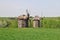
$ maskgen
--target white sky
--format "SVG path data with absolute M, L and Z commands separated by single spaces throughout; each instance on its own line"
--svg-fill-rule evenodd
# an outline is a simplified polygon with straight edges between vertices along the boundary
M 23 14 L 23 11 L 24 13 L 26 9 L 28 9 L 30 14 L 30 15 L 35 16 L 36 15 L 41 16 L 42 13 L 42 16 L 49 16 L 47 17 L 56 16 L 60 16 L 60 0 L 0 0 L 0 16 L 8 17 L 6 16 L 10 17 L 15 16 L 16 17 L 22 14 Z

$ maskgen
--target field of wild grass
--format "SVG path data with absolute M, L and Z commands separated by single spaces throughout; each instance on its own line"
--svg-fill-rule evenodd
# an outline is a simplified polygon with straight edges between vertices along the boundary
M 43 18 L 42 23 L 42 27 L 45 28 L 60 28 L 60 17 L 45 17 L 47 18 Z
M 45 17 L 40 20 L 41 24 L 40 22 L 40 29 L 41 27 L 44 28 L 60 28 L 60 17 Z M 18 22 L 16 17 L 0 17 L 0 28 L 3 28 L 1 27 L 6 28 L 17 28 L 18 26 Z M 32 19 L 34 18 L 30 18 L 29 23 L 29 28 L 32 28 L 33 26 L 33 20 Z
M 17 28 L 18 26 L 17 18 L 13 17 L 0 17 L 0 28 Z
M 45 19 L 45 17 L 40 20 L 41 24 L 39 25 L 42 25 L 38 28 L 33 28 L 33 26 L 32 21 L 33 23 L 32 18 L 30 18 L 29 27 L 30 28 L 22 28 L 18 29 L 18 25 L 17 18 L 7 17 L 8 18 L 4 17 L 0 17 L 0 40 L 60 40 L 60 17 L 46 17 Z
M 14 28 L 0 28 L 0 40 L 60 40 L 60 29 L 56 29 L 48 28 L 20 28 L 22 29 Z

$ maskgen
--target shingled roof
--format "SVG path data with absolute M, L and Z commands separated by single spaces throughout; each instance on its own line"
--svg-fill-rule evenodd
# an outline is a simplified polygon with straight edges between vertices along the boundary
M 40 17 L 38 16 L 36 16 L 32 19 L 35 20 L 40 20 Z
M 22 16 L 18 16 L 18 19 L 25 19 L 29 18 L 25 15 L 20 15 Z

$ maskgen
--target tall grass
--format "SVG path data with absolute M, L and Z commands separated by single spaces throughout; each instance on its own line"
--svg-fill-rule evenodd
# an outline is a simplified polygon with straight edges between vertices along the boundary
M 41 26 L 39 27 L 46 28 L 60 28 L 60 17 L 45 17 L 41 19 L 40 20 L 41 23 L 40 24 Z M 0 27 L 4 27 L 5 29 L 5 27 L 10 28 L 17 28 L 18 26 L 18 22 L 17 18 L 15 18 L 3 17 L 5 18 L 1 17 L 0 20 Z M 33 27 L 33 18 L 30 18 L 29 23 L 29 28 Z
M 50 28 L 60 28 L 60 19 L 57 17 L 53 17 L 55 18 L 43 18 L 42 23 L 43 26 L 41 27 Z

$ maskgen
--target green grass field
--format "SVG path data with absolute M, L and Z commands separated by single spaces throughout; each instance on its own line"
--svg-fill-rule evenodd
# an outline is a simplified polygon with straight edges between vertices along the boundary
M 60 17 L 45 17 L 39 21 L 41 21 L 41 25 L 40 23 L 41 27 L 46 28 L 60 28 Z M 18 28 L 18 22 L 17 18 L 13 17 L 15 18 L 11 17 L 0 17 L 0 27 L 3 28 L 1 27 L 7 28 L 5 27 L 12 28 Z M 31 21 L 29 21 L 29 28 L 32 28 L 33 26 L 33 18 L 30 18 Z
M 22 29 L 14 28 L 0 28 L 0 40 L 60 40 L 60 29 L 54 29 L 42 28 L 20 28 Z
M 46 17 L 45 18 L 44 17 L 42 21 L 41 24 L 42 22 L 42 27 L 45 28 L 60 28 L 60 17 Z
M 17 18 L 4 17 L 0 17 L 0 40 L 60 40 L 60 17 L 48 17 L 41 19 L 41 27 L 37 28 L 33 28 L 32 24 L 33 26 L 32 22 L 33 22 L 31 17 L 30 21 L 31 20 L 29 23 L 29 27 L 27 28 L 22 28 L 18 29 L 18 23 Z M 30 24 L 30 22 L 31 22 L 31 23 Z

